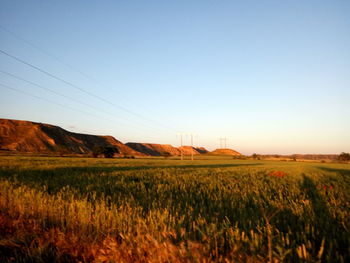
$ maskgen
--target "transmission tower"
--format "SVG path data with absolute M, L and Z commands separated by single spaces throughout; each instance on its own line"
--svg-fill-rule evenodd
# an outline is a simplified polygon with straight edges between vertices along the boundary
M 224 137 L 225 138 L 219 138 L 220 143 L 220 147 L 222 150 L 224 145 L 224 148 L 227 148 L 227 142 L 228 138 Z

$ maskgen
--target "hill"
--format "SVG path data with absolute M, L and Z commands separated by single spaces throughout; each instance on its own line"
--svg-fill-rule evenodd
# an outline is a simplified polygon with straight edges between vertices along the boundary
M 125 145 L 111 136 L 103 136 L 83 134 L 70 132 L 57 126 L 46 124 L 27 121 L 23 121 L 6 119 L 0 119 L 0 150 L 19 152 L 34 153 L 61 154 L 91 154 L 94 147 L 100 146 L 105 147 L 114 147 L 118 149 L 120 155 L 144 155 Z
M 226 155 L 234 156 L 238 156 L 242 155 L 238 152 L 234 150 L 225 148 L 223 149 L 217 149 L 209 153 L 209 154 L 214 155 Z
M 200 153 L 200 154 L 204 154 L 209 152 L 206 148 L 202 147 L 195 147 L 196 151 Z
M 179 150 L 182 150 L 184 155 L 191 155 L 193 150 L 193 154 L 196 155 L 201 154 L 209 152 L 203 147 L 198 148 L 189 146 L 181 146 L 183 147 L 178 147 Z
M 193 148 L 193 154 L 197 155 L 209 152 L 203 147 L 199 147 L 199 148 L 189 146 L 175 147 L 169 144 L 162 144 L 144 143 L 128 142 L 130 143 L 126 143 L 126 145 L 133 149 L 146 155 L 157 156 L 167 156 L 165 155 L 177 156 L 181 155 L 181 151 L 182 151 L 184 155 L 191 155 Z
M 144 143 L 128 142 L 130 143 L 126 143 L 126 145 L 134 150 L 142 153 L 146 155 L 155 156 L 161 156 L 170 155 L 174 156 L 182 154 L 181 153 L 179 149 L 169 144 L 162 144 Z

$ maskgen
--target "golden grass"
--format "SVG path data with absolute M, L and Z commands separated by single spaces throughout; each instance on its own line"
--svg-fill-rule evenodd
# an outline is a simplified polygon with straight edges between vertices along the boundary
M 276 162 L 220 160 L 205 160 L 192 163 L 173 160 L 116 160 L 68 158 L 31 158 L 8 157 L 0 159 L 0 262 L 7 262 L 267 262 L 297 262 L 302 260 L 312 262 L 346 262 L 349 258 L 349 207 L 349 169 L 348 165 L 324 164 L 305 164 Z M 283 177 L 269 176 L 274 171 L 283 171 Z

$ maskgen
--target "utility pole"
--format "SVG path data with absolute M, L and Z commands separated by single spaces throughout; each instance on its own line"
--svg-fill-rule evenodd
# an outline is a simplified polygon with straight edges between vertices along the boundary
M 194 155 L 193 142 L 193 135 L 191 132 L 190 136 L 191 134 L 191 159 L 193 162 L 194 157 L 193 159 Z
M 193 138 L 198 136 L 198 134 L 193 133 L 189 133 L 189 134 L 191 137 L 191 159 L 193 162 L 194 158 L 194 148 L 193 144 L 194 146 L 193 142 Z
M 224 148 L 227 148 L 227 140 L 229 140 L 225 137 L 226 138 L 219 138 L 220 142 L 220 147 L 222 150 L 224 145 Z
M 181 160 L 185 159 L 184 158 L 183 145 L 183 136 L 186 135 L 186 138 L 188 134 L 191 138 L 191 159 L 193 162 L 194 158 L 194 153 L 193 140 L 196 135 L 197 137 L 197 134 L 193 133 L 188 133 L 180 132 L 182 133 L 177 133 L 177 136 L 181 137 L 180 138 L 180 144 Z
M 181 155 L 181 160 L 183 160 L 183 148 L 182 150 L 183 142 L 183 134 L 180 135 L 181 139 L 180 138 L 181 142 L 180 145 L 181 145 L 180 149 Z
M 181 160 L 183 160 L 183 148 L 182 150 L 183 142 L 183 137 L 184 133 L 177 133 L 178 136 L 179 134 L 180 140 L 180 146 Z

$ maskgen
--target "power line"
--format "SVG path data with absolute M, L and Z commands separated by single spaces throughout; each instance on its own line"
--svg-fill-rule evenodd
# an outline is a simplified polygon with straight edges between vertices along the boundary
M 10 30 L 2 25 L 0 25 L 0 29 L 12 35 L 13 37 L 18 39 L 22 41 L 33 48 L 39 51 L 47 56 L 52 58 L 68 68 L 72 69 L 80 74 L 86 78 L 95 82 L 99 82 L 96 79 L 81 71 L 75 67 L 67 63 L 55 55 L 49 52 L 35 44 L 27 40 L 16 33 Z
M 13 74 L 2 70 L 0 70 L 0 73 L 5 74 L 14 78 L 18 80 L 20 80 L 29 84 L 35 86 L 39 88 L 47 91 L 59 96 L 63 97 L 80 104 L 86 106 L 87 106 L 93 109 L 110 115 L 114 117 L 115 115 L 112 113 L 101 109 L 92 105 L 79 100 L 68 96 L 63 94 L 56 91 L 43 86 L 28 80 Z M 138 124 L 141 125 L 145 127 L 149 128 L 151 128 L 141 123 Z M 124 116 L 123 120 L 128 121 Z M 137 128 L 139 128 L 138 126 L 132 125 L 133 126 Z
M 91 113 L 84 111 L 62 104 L 56 102 L 43 97 L 38 96 L 22 90 L 12 87 L 9 86 L 2 83 L 0 83 L 0 86 L 10 90 L 15 91 L 18 93 L 24 94 L 24 95 L 38 99 L 46 102 L 52 104 L 59 106 L 65 109 L 70 109 L 70 110 L 85 114 L 89 116 L 89 117 L 93 117 L 99 119 L 99 120 L 103 119 L 109 122 L 113 122 L 113 121 L 107 118 Z M 136 132 L 138 133 L 137 129 Z
M 23 78 L 8 72 L 1 70 L 0 69 L 0 73 L 5 74 L 14 78 L 18 80 L 20 80 L 27 83 L 45 90 L 50 92 L 54 94 L 62 97 L 67 98 L 73 101 L 86 106 L 91 107 L 95 109 L 99 109 L 91 105 L 84 102 L 82 102 L 74 98 L 72 98 L 68 96 L 58 92 L 52 89 L 50 89 L 48 88 L 33 82 L 25 79 Z
M 221 149 L 224 148 L 226 149 L 227 147 L 227 142 L 228 138 L 224 137 L 226 138 L 219 138 L 220 142 L 220 147 Z
M 181 160 L 183 160 L 183 135 L 186 135 L 186 133 L 177 133 L 177 134 L 180 138 L 180 148 Z
M 165 128 L 172 130 L 174 130 L 173 129 L 163 125 L 153 120 L 146 118 L 143 116 L 139 114 L 129 110 L 123 107 L 109 101 L 91 92 L 85 90 L 76 85 L 57 76 L 50 73 L 45 70 L 34 65 L 19 58 L 4 51 L 0 49 L 0 53 L 1 53 L 17 61 L 34 69 L 42 73 L 59 81 L 80 91 L 90 96 L 100 100 L 110 105 L 120 109 L 139 118 L 146 120 L 150 122 L 157 123 Z
M 192 133 L 190 133 L 191 139 L 191 159 L 193 162 L 194 158 L 194 151 L 193 140 L 193 136 L 196 136 L 196 134 Z
M 75 71 L 89 80 L 99 84 L 100 86 L 101 84 L 95 78 L 83 72 L 75 67 L 64 61 L 57 56 L 33 43 L 33 42 L 29 41 L 16 33 L 10 30 L 2 25 L 0 25 L 0 29 L 6 32 L 11 35 L 15 38 L 22 41 L 28 45 L 44 54 L 49 57 L 57 61 L 68 68 L 69 68 Z M 37 84 L 19 77 L 7 72 L 2 71 L 1 72 L 28 83 L 30 84 L 49 91 L 63 97 L 68 98 L 80 104 L 90 107 L 114 116 L 112 113 L 104 111 L 93 106 L 77 100 L 75 99 L 59 93 L 55 91 L 41 86 Z
M 183 137 L 185 134 L 186 138 L 188 134 L 190 137 L 191 156 L 191 159 L 193 162 L 194 158 L 194 150 L 193 141 L 194 137 L 198 136 L 197 134 L 193 133 L 180 132 L 176 134 L 178 135 L 176 136 L 179 136 L 180 140 L 180 147 L 181 159 L 182 161 L 184 156 L 183 151 Z
M 102 101 L 125 111 L 131 114 L 148 121 L 159 124 L 164 127 L 170 130 L 175 130 L 165 126 L 153 120 L 147 118 L 137 113 L 131 111 L 125 108 L 110 102 L 103 98 L 99 96 L 87 91 L 72 83 L 54 75 L 44 70 L 8 53 L 4 51 L 0 50 L 4 54 L 14 59 L 19 62 L 23 63 L 28 66 L 33 68 L 49 76 L 83 92 Z M 10 34 L 15 38 L 20 40 L 24 42 L 28 45 L 60 63 L 65 66 L 75 71 L 86 78 L 100 85 L 102 85 L 95 78 L 83 72 L 75 67 L 64 61 L 57 56 L 53 54 L 33 43 L 29 41 L 12 31 L 5 27 L 0 24 L 0 29 Z M 48 88 L 10 73 L 0 70 L 1 73 L 6 74 L 12 77 L 40 88 L 50 92 L 54 94 L 71 100 L 82 105 L 84 105 L 104 113 L 114 116 L 114 114 L 107 112 L 96 107 L 68 96 L 60 93 L 54 90 Z M 194 134 L 190 133 L 192 150 L 191 158 L 193 161 L 193 138 Z M 68 107 L 51 101 L 53 103 L 61 106 L 66 108 Z M 39 98 L 38 96 L 32 95 L 25 93 L 27 95 L 37 98 Z M 182 145 L 182 133 L 181 135 L 181 147 Z M 49 101 L 41 97 L 40 99 L 44 100 Z M 181 159 L 182 157 L 182 148 L 181 150 Z M 81 113 L 83 111 L 77 110 Z M 24 93 L 22 90 L 21 93 Z
M 20 90 L 9 86 L 2 83 L 0 83 L 0 87 L 1 86 L 10 90 L 17 91 L 15 92 L 21 93 L 28 96 L 33 97 L 37 99 L 45 101 L 49 103 L 57 105 L 64 108 L 67 108 L 74 111 L 78 111 L 78 112 L 94 116 L 94 117 L 101 118 L 100 116 L 96 115 L 84 111 L 78 110 L 80 109 L 73 108 L 69 106 L 61 104 L 56 102 L 39 96 L 29 93 L 25 91 Z

